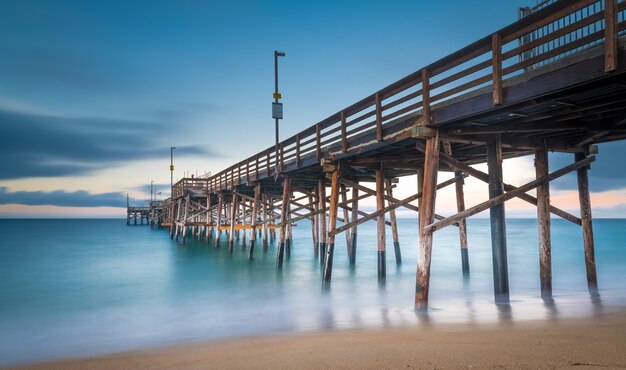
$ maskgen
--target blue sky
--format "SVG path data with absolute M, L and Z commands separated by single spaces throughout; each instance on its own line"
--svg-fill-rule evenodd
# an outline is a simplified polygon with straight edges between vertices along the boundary
M 516 20 L 518 6 L 531 5 L 534 1 L 226 1 L 58 1 L 0 0 L 0 154 L 6 167 L 0 174 L 0 216 L 120 216 L 127 191 L 135 200 L 149 199 L 149 184 L 152 179 L 165 194 L 169 187 L 169 146 L 175 146 L 176 179 L 188 173 L 216 172 L 273 144 L 274 134 L 270 110 L 273 88 L 273 50 L 280 49 L 288 54 L 280 60 L 280 84 L 286 116 L 281 123 L 281 137 L 290 136 L 348 105 L 438 59 Z M 604 181 L 601 169 L 592 176 L 592 188 L 610 192 L 626 203 L 625 180 Z M 558 185 L 564 191 L 571 189 L 571 180 Z M 608 148 L 619 153 L 621 145 Z M 532 166 L 524 174 L 532 177 Z

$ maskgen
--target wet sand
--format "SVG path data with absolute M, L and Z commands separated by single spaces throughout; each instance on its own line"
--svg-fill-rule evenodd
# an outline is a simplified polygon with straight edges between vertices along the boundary
M 421 369 L 462 368 L 542 368 L 551 369 L 572 368 L 579 369 L 626 368 L 626 311 L 589 318 L 566 320 L 493 323 L 468 325 L 462 324 L 430 324 L 426 322 L 416 326 L 366 330 L 329 331 L 301 334 L 272 335 L 212 341 L 78 359 L 74 359 L 23 366 L 23 369 L 263 369 L 301 369 L 335 368 L 352 369 L 414 368 Z

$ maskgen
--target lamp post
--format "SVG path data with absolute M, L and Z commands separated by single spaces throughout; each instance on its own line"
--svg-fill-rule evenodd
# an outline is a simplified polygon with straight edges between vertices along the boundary
M 171 147 L 171 161 L 170 165 L 171 179 L 171 198 L 173 195 L 173 173 L 174 169 L 173 160 L 173 151 L 177 148 L 172 146 Z
M 153 185 L 154 181 L 152 179 L 151 181 L 151 194 L 150 203 L 152 203 L 153 199 Z
M 281 95 L 278 89 L 278 57 L 283 57 L 286 55 L 285 52 L 274 50 L 274 61 L 275 83 L 275 90 L 273 95 L 274 101 L 272 105 L 272 116 L 275 120 L 275 131 L 276 141 L 275 152 L 276 170 L 278 173 L 279 167 L 279 163 L 278 159 L 279 151 L 279 119 L 282 119 L 283 117 L 282 103 L 279 102 Z

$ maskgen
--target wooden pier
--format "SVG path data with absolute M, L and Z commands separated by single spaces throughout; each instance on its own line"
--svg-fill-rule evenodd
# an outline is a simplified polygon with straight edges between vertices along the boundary
M 171 198 L 160 203 L 159 225 L 169 227 L 171 237 L 184 243 L 189 234 L 219 247 L 222 239 L 231 251 L 236 237 L 247 247 L 250 260 L 271 239 L 278 228 L 277 268 L 281 269 L 292 247 L 292 227 L 299 221 L 310 220 L 313 232 L 311 250 L 323 266 L 323 287 L 331 287 L 336 237 L 343 233 L 347 240 L 349 264 L 355 264 L 357 253 L 371 253 L 357 249 L 358 225 L 370 219 L 377 222 L 378 279 L 385 281 L 387 261 L 386 231 L 390 230 L 394 245 L 392 250 L 394 263 L 402 263 L 401 246 L 398 236 L 395 212 L 400 207 L 414 211 L 419 216 L 419 247 L 419 260 L 416 272 L 415 310 L 428 309 L 431 257 L 434 232 L 451 225 L 459 229 L 459 266 L 468 279 L 471 248 L 468 244 L 466 219 L 482 211 L 490 211 L 495 302 L 507 304 L 509 300 L 505 202 L 517 197 L 537 207 L 539 237 L 541 296 L 549 299 L 552 294 L 550 215 L 556 215 L 580 226 L 583 237 L 581 255 L 586 265 L 589 291 L 595 295 L 598 286 L 594 254 L 594 244 L 588 176 L 599 143 L 626 139 L 626 55 L 624 47 L 626 0 L 563 0 L 524 10 L 524 18 L 401 79 L 281 142 L 277 151 L 274 145 L 206 179 L 183 178 L 173 186 Z M 575 215 L 551 205 L 549 182 L 571 172 L 577 173 L 581 214 Z M 502 160 L 529 155 L 535 158 L 536 180 L 517 186 L 503 182 Z M 490 197 L 474 207 L 465 208 L 463 184 L 468 175 L 486 183 Z M 447 217 L 436 213 L 437 189 L 455 186 L 458 213 Z M 417 174 L 417 192 L 401 200 L 392 193 L 397 178 Z M 549 173 L 548 169 L 548 152 L 571 153 L 572 164 Z M 369 214 L 359 209 L 359 202 L 368 197 L 376 197 L 376 210 Z M 438 182 L 439 171 L 455 173 L 451 180 Z M 488 163 L 487 173 L 470 166 L 481 163 Z M 537 188 L 537 197 L 527 193 Z M 362 184 L 373 183 L 374 190 Z

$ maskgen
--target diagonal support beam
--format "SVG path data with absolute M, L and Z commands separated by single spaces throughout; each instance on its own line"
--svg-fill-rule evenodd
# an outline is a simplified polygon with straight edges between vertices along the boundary
M 512 191 L 507 192 L 457 214 L 440 221 L 431 224 L 424 227 L 424 232 L 429 233 L 439 230 L 454 223 L 488 209 L 493 206 L 498 205 L 518 196 L 520 193 L 524 193 L 537 187 L 544 183 L 551 181 L 573 171 L 588 165 L 595 160 L 595 156 L 590 156 L 573 164 L 560 169 L 540 178 L 523 185 Z
M 364 192 L 367 194 L 374 196 L 376 195 L 376 191 L 373 190 L 351 181 L 350 180 L 340 179 L 340 182 L 346 185 L 354 188 Z M 390 202 L 397 203 L 401 201 L 396 198 L 387 195 L 383 195 L 384 199 Z M 404 207 L 414 211 L 419 212 L 419 208 L 409 203 L 401 205 Z M 442 220 L 446 218 L 441 215 L 435 214 L 435 219 Z M 359 211 L 359 214 L 366 216 L 364 213 Z M 387 224 L 390 225 L 389 221 Z
M 391 204 L 378 211 L 366 215 L 354 221 L 335 229 L 334 233 L 340 233 L 346 231 L 346 230 L 362 223 L 373 219 L 377 217 L 381 214 L 384 214 L 390 211 L 405 205 L 422 197 L 422 191 L 409 197 Z M 466 175 L 461 175 L 445 181 L 438 185 L 437 185 L 436 189 L 438 190 L 455 183 L 458 178 L 468 177 Z
M 440 161 L 457 170 L 464 172 L 473 177 L 486 183 L 490 182 L 488 174 L 463 163 L 455 158 L 442 152 L 440 155 Z M 580 226 L 581 224 L 581 219 L 559 208 L 550 205 L 550 212 Z M 522 193 L 516 193 L 518 198 L 536 206 L 537 204 L 537 198 L 524 192 Z M 508 192 L 514 191 L 518 189 L 516 186 L 504 183 L 504 190 Z M 418 142 L 416 148 L 423 152 L 424 148 L 423 144 Z

